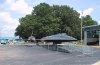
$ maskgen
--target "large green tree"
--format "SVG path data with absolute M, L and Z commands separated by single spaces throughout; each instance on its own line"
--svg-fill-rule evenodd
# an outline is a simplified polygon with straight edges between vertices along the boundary
M 38 32 L 36 34 L 37 38 L 41 38 L 41 37 L 53 34 L 53 33 L 59 29 L 59 26 L 58 19 L 52 11 L 52 7 L 49 5 L 45 3 L 41 3 L 35 7 L 34 6 L 34 11 L 33 9 L 32 15 L 34 15 L 37 23 L 35 27 L 37 28 L 33 30 Z
M 58 32 L 63 33 L 63 32 L 67 33 L 67 34 L 77 38 L 80 38 L 80 24 L 79 13 L 77 11 L 70 7 L 66 5 L 60 5 L 62 6 L 57 5 L 54 5 L 53 7 L 53 11 L 55 14 L 58 19 L 59 17 L 59 22 L 60 26 Z
M 32 15 L 26 15 L 26 16 L 19 19 L 19 21 L 20 25 L 16 28 L 15 36 L 19 36 L 23 38 L 27 38 L 31 35 L 32 31 L 32 30 L 34 27 L 32 26 L 36 24 L 35 21 L 35 17 Z M 33 23 L 34 23 L 35 24 L 33 24 Z
M 83 27 L 93 25 L 97 25 L 98 24 L 97 21 L 93 20 L 91 16 L 89 15 L 84 16 L 82 17 Z
M 31 34 L 33 29 L 33 33 L 36 38 L 40 38 L 48 35 L 60 33 L 67 33 L 67 34 L 72 36 L 78 39 L 80 39 L 80 34 L 81 24 L 80 26 L 81 22 L 81 19 L 79 17 L 79 13 L 77 11 L 70 7 L 66 5 L 60 5 L 62 6 L 56 5 L 50 6 L 49 4 L 45 3 L 40 3 L 40 4 L 34 7 L 32 14 L 28 15 L 26 15 L 26 16 L 19 19 L 20 24 L 16 29 L 15 35 L 18 36 L 18 35 L 23 38 L 28 38 Z M 83 20 L 84 20 L 83 24 L 87 26 L 87 25 L 91 25 L 95 24 L 91 17 L 87 18 L 89 17 L 84 17 Z

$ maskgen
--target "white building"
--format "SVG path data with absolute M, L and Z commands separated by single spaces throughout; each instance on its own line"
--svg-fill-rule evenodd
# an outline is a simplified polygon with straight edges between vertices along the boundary
M 89 26 L 83 27 L 84 37 L 84 41 L 85 45 L 99 45 L 100 47 L 100 25 L 91 25 L 93 26 Z

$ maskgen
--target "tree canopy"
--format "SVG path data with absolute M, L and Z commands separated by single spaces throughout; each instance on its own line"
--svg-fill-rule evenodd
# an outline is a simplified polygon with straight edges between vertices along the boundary
M 26 16 L 19 19 L 20 24 L 16 29 L 15 36 L 19 36 L 23 38 L 28 38 L 31 34 L 33 29 L 33 35 L 37 38 L 39 38 L 53 34 L 62 33 L 66 33 L 71 36 L 76 37 L 74 38 L 80 39 L 81 25 L 81 19 L 79 18 L 80 14 L 75 10 L 69 6 L 65 5 L 56 5 L 50 6 L 49 4 L 45 3 L 40 3 L 39 5 L 35 6 L 32 12 L 32 14 L 28 15 L 26 15 Z M 97 24 L 97 23 L 94 19 L 93 21 L 90 15 L 85 16 L 87 17 L 83 17 L 83 25 L 85 26 Z
M 94 21 L 90 15 L 86 15 L 85 17 L 82 17 L 83 21 L 83 27 L 93 25 L 97 25 L 98 24 L 95 20 Z

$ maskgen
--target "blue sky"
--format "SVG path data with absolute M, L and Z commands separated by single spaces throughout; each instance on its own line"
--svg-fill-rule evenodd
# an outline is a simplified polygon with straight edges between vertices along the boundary
M 81 13 L 82 9 L 83 11 L 83 16 L 89 15 L 100 24 L 100 17 L 99 19 L 100 13 L 99 15 L 100 9 L 100 0 L 0 0 L 0 36 L 5 37 L 14 37 L 14 33 L 16 28 L 19 24 L 18 19 L 25 16 L 25 15 L 30 14 L 31 14 L 31 13 L 33 9 L 33 7 L 34 7 L 40 3 L 43 2 L 49 3 L 47 4 L 51 5 L 69 5 L 69 6 L 74 8 L 77 12 Z

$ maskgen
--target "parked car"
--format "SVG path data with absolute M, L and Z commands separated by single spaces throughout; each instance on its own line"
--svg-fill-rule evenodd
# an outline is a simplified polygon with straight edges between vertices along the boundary
M 0 43 L 2 44 L 6 44 L 7 40 L 6 38 L 0 38 Z

